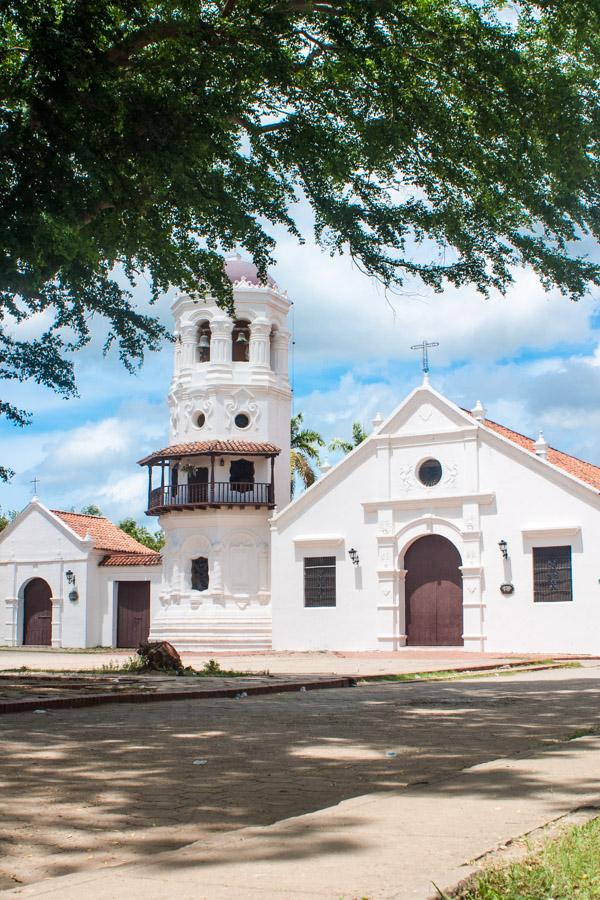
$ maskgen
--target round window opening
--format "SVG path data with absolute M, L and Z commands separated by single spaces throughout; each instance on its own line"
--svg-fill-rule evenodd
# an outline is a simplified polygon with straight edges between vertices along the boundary
M 202 428 L 205 424 L 206 420 L 206 418 L 205 414 L 201 412 L 202 413 L 199 413 L 196 419 L 196 424 L 198 428 Z
M 440 482 L 442 475 L 442 467 L 439 461 L 434 459 L 428 459 L 420 465 L 418 472 L 418 477 L 422 484 L 429 487 L 437 484 Z
M 249 424 L 250 420 L 248 415 L 244 413 L 240 413 L 235 416 L 235 425 L 239 428 L 247 428 Z

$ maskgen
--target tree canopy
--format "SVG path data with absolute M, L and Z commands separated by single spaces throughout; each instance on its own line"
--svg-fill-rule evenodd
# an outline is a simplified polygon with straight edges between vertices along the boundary
M 115 267 L 132 279 L 148 277 L 153 299 L 171 285 L 194 290 L 200 277 L 224 305 L 231 304 L 231 287 L 223 273 L 222 253 L 236 246 L 246 249 L 263 275 L 275 252 L 270 226 L 282 225 L 301 240 L 293 203 L 303 196 L 313 209 L 317 241 L 332 252 L 347 251 L 363 270 L 392 287 L 415 275 L 435 289 L 472 282 L 484 294 L 492 288 L 507 289 L 515 266 L 529 265 L 545 283 L 576 299 L 600 279 L 600 270 L 575 249 L 578 237 L 598 237 L 598 77 L 600 50 L 599 4 L 575 0 L 319 0 L 165 0 L 7 0 L 0 13 L 0 378 L 36 380 L 66 395 L 75 391 L 71 353 L 90 340 L 90 318 L 101 315 L 107 323 L 107 347 L 115 343 L 125 365 L 134 365 L 165 338 L 165 330 L 152 315 L 142 314 L 114 275 Z M 0 413 L 23 425 L 28 413 L 0 401 Z M 34 315 L 38 332 L 19 328 Z
M 294 497 L 296 478 L 297 475 L 305 488 L 313 484 L 316 478 L 316 474 L 312 463 L 319 464 L 320 459 L 319 448 L 324 447 L 326 443 L 317 431 L 303 427 L 304 414 L 300 412 L 291 417 L 291 451 L 290 456 L 291 496 Z
M 159 551 L 163 548 L 165 541 L 164 533 L 160 530 L 152 532 L 145 526 L 140 526 L 133 518 L 129 517 L 119 522 L 118 527 L 140 543 L 152 550 Z
M 368 436 L 362 425 L 358 420 L 352 423 L 352 439 L 349 441 L 339 438 L 333 438 L 329 444 L 329 449 L 332 451 L 341 451 L 345 454 L 347 454 L 360 445 Z

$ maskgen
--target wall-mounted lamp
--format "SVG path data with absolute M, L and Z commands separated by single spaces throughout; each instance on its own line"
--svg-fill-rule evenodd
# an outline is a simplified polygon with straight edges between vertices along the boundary
M 359 565 L 359 557 L 358 553 L 354 548 L 350 548 L 348 552 L 349 555 L 354 565 L 357 566 Z
M 221 458 L 219 464 L 222 468 L 225 464 L 224 458 Z
M 68 593 L 68 598 L 71 602 L 75 602 L 79 599 L 79 595 L 77 590 L 75 586 L 76 580 L 75 573 L 70 569 L 65 572 L 66 581 L 71 585 L 73 589 Z
M 503 559 L 508 559 L 508 546 L 506 540 L 503 539 L 498 542 L 498 545 L 501 551 Z

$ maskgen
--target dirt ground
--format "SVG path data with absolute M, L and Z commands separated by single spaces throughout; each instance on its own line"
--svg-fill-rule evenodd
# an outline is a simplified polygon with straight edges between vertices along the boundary
M 2 755 L 0 761 L 0 890 L 55 875 L 130 861 L 245 826 L 265 824 L 336 804 L 344 799 L 369 793 L 394 791 L 409 783 L 439 779 L 468 766 L 506 756 L 522 754 L 600 724 L 600 663 L 587 663 L 587 667 L 447 683 L 369 684 L 355 688 L 241 699 L 167 702 L 148 705 L 119 705 L 1 716 Z
M 216 657 L 223 668 L 246 672 L 280 674 L 314 674 L 372 675 L 388 673 L 405 673 L 480 665 L 501 665 L 506 662 L 525 659 L 547 658 L 554 654 L 498 654 L 467 651 L 461 648 L 411 648 L 390 652 L 375 651 L 371 652 L 292 652 L 272 651 L 245 653 L 222 652 L 202 653 L 180 652 L 184 663 L 199 669 L 211 658 Z M 135 650 L 117 650 L 108 648 L 87 650 L 27 647 L 0 647 L 0 670 L 14 670 L 23 666 L 36 670 L 65 670 L 84 671 L 112 664 L 116 666 L 135 655 Z

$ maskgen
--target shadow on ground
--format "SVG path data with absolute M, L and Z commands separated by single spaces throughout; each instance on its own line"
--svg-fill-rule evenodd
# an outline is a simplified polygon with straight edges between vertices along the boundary
M 0 721 L 3 748 L 0 769 L 2 801 L 0 889 L 50 876 L 133 861 L 246 826 L 263 825 L 327 807 L 360 794 L 395 791 L 410 783 L 436 781 L 440 794 L 467 790 L 459 778 L 443 780 L 465 768 L 500 757 L 524 754 L 600 724 L 600 670 L 591 669 L 465 682 L 418 684 L 369 684 L 352 689 L 230 700 L 164 702 L 147 706 L 120 705 L 4 716 Z M 301 826 L 276 853 L 309 858 L 335 846 L 339 854 L 356 850 L 351 839 L 313 835 L 300 840 Z M 514 772 L 510 786 L 525 798 L 547 788 Z M 483 775 L 474 782 L 477 792 L 495 793 L 493 776 Z M 600 789 L 600 782 L 581 785 L 581 795 Z M 567 741 L 553 751 L 569 755 L 573 748 Z

